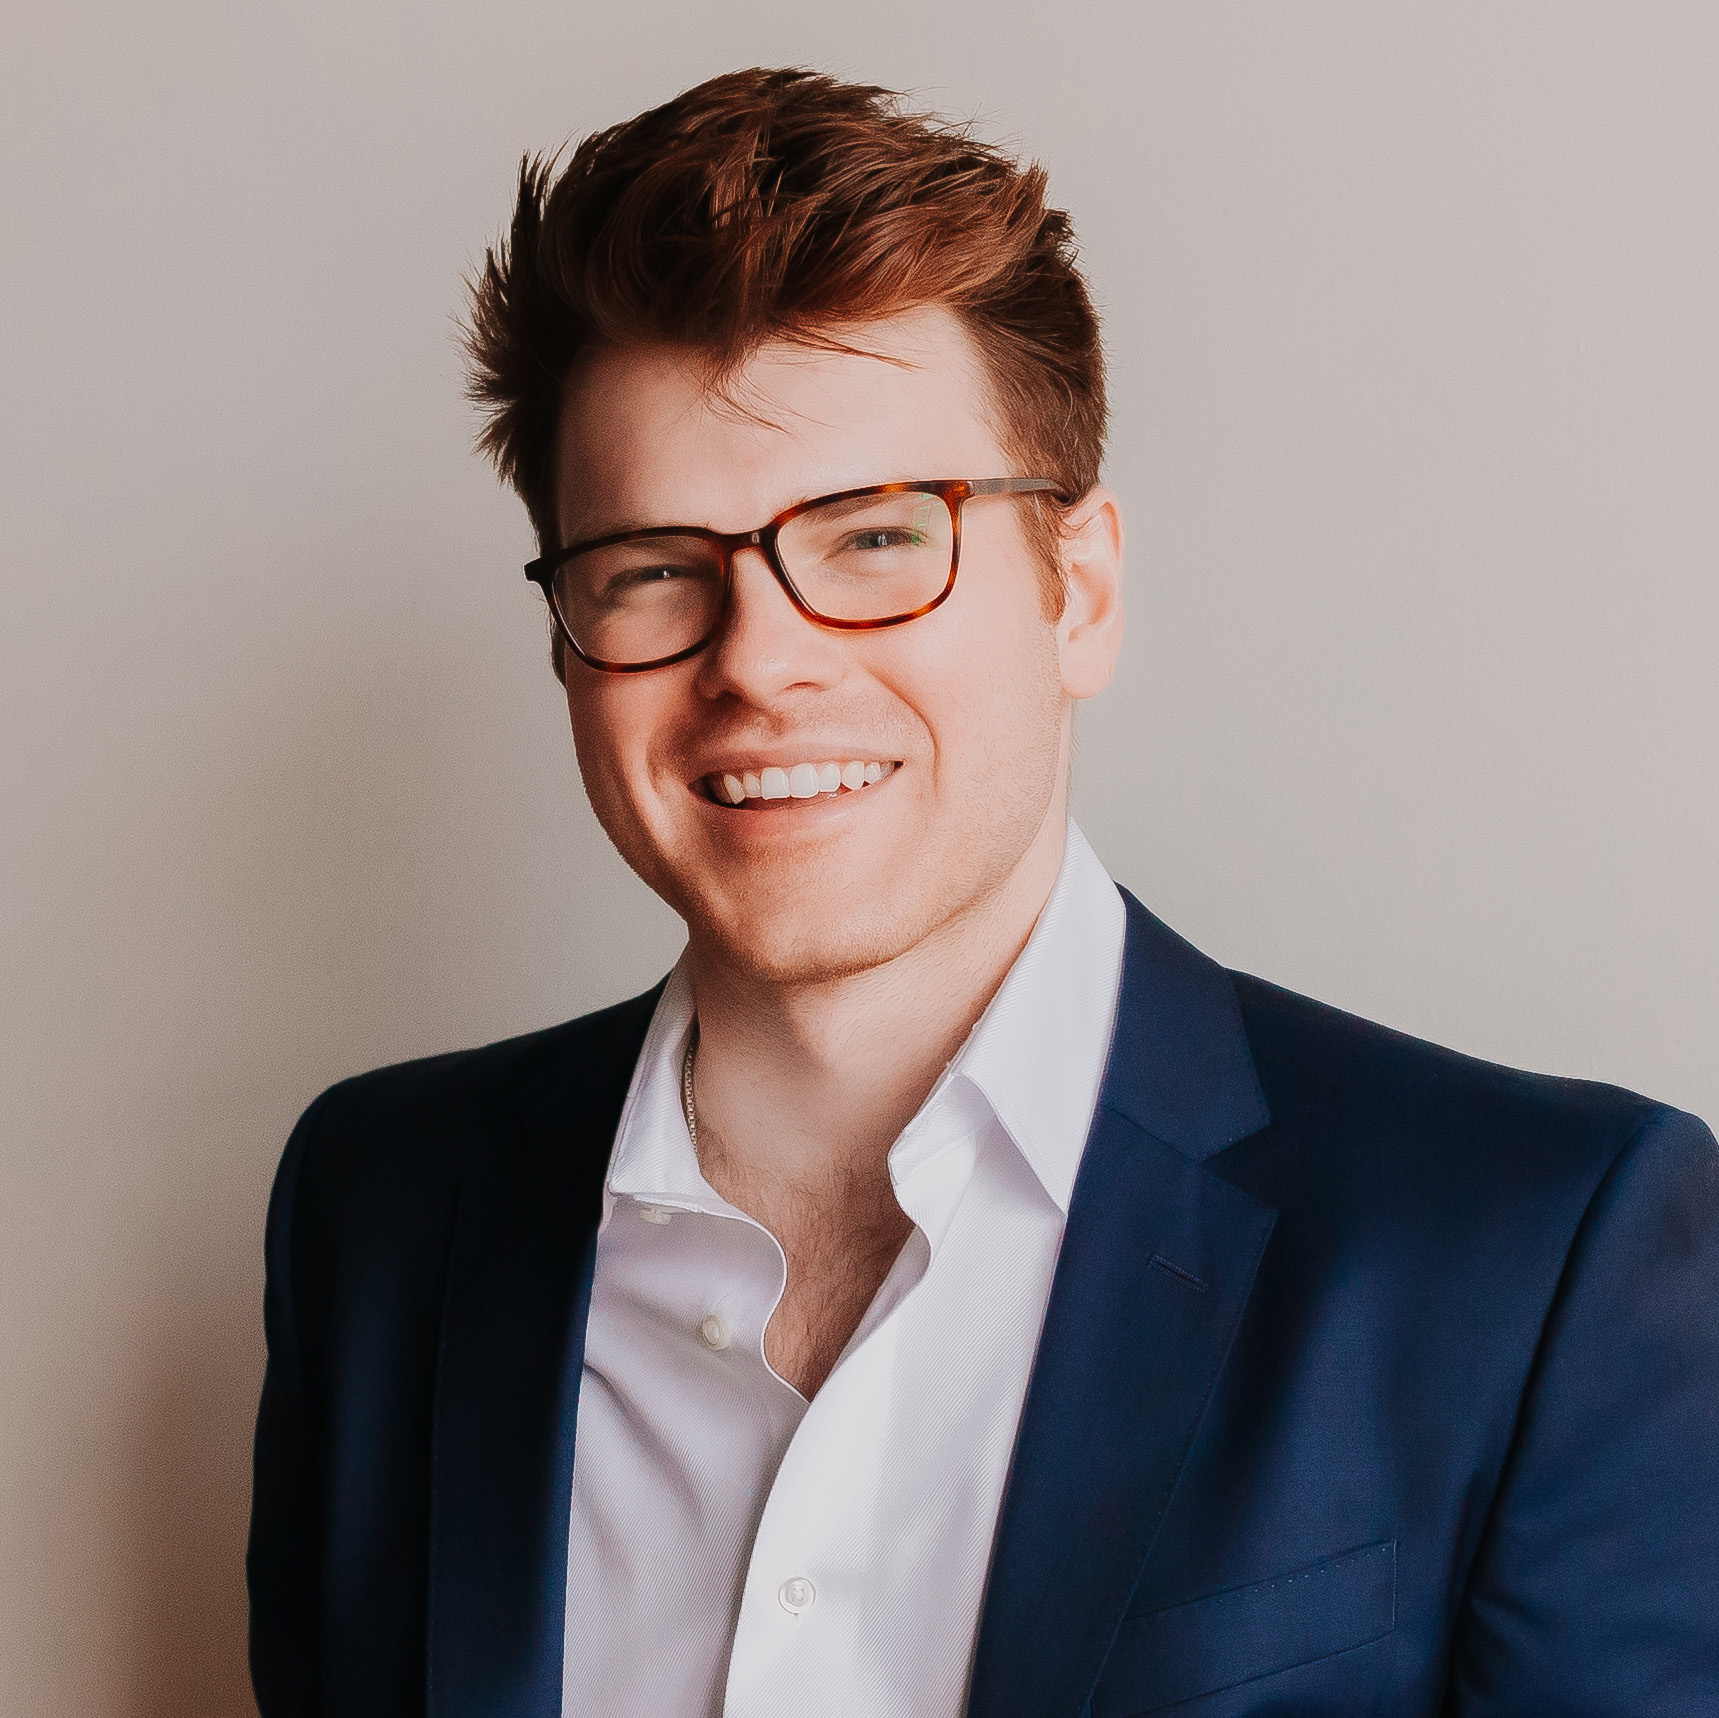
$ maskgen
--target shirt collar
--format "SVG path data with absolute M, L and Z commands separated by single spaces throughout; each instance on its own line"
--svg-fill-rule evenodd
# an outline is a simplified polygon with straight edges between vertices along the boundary
M 724 1205 L 702 1176 L 685 1120 L 681 1096 L 681 1073 L 693 1017 L 692 994 L 683 956 L 668 977 L 641 1050 L 617 1132 L 606 1185 L 610 1194 L 647 1196 L 662 1203 L 709 1209 Z
M 1126 918 L 1121 894 L 1078 827 L 1071 820 L 1058 879 L 1028 941 L 938 1088 L 959 1078 L 976 1086 L 1052 1201 L 1066 1217 L 1109 1054 L 1121 977 Z
M 1066 1215 L 1108 1056 L 1120 983 L 1126 916 L 1120 893 L 1078 827 L 1070 821 L 1058 879 L 1022 952 L 973 1030 L 900 1142 L 915 1157 L 910 1138 L 943 1131 L 932 1122 L 967 1106 L 955 1083 L 964 1080 L 984 1099 L 1053 1202 Z M 730 1210 L 701 1175 L 681 1107 L 680 1074 L 694 1009 L 683 957 L 669 976 L 642 1048 L 620 1122 L 607 1182 L 609 1191 L 702 1210 Z

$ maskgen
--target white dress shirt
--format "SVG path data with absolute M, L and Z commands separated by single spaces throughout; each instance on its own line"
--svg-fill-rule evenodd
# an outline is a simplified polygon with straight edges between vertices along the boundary
M 682 1111 L 679 1076 L 693 1012 L 689 985 L 678 966 L 654 1014 L 622 1114 L 607 1180 L 578 1408 L 569 1554 L 563 1715 L 576 1718 L 956 1718 L 963 1708 L 998 1510 L 1071 1194 L 1108 1055 L 1121 969 L 1125 910 L 1100 861 L 1071 822 L 1060 876 L 1029 941 L 975 1029 L 888 1156 L 896 1196 L 915 1228 L 839 1361 L 810 1404 L 768 1366 L 762 1337 L 785 1283 L 786 1257 L 770 1232 L 714 1193 L 701 1174 Z

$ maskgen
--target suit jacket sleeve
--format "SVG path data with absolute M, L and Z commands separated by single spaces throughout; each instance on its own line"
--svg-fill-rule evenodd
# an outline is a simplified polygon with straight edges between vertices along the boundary
M 262 1718 L 311 1718 L 319 1710 L 316 1623 L 320 1611 L 319 1576 L 320 1558 L 315 1525 L 320 1518 L 306 1382 L 295 1307 L 292 1245 L 294 1209 L 303 1158 L 324 1102 L 320 1098 L 303 1116 L 289 1140 L 272 1190 L 265 1234 L 266 1281 L 264 1314 L 267 1360 L 254 1447 L 252 1516 L 246 1562 L 250 1604 L 250 1659 L 253 1684 Z
M 1705 1126 L 1690 1116 L 1662 1109 L 1636 1133 L 1599 1186 L 1573 1242 L 1522 1404 L 1511 1454 L 1457 1622 L 1447 1718 L 1495 1718 L 1533 1712 L 1580 1718 L 1719 1713 L 1719 1149 Z

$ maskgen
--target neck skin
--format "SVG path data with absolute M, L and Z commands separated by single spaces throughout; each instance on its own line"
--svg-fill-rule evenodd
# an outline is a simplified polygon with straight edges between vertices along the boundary
M 1002 884 L 884 966 L 823 983 L 791 987 L 760 982 L 694 940 L 687 955 L 699 1029 L 694 1081 L 700 1166 L 711 1187 L 774 1234 L 787 1259 L 786 1287 L 766 1332 L 765 1353 L 777 1373 L 810 1399 L 842 1352 L 913 1227 L 895 1199 L 887 1162 L 890 1149 L 968 1036 L 1030 936 L 1055 882 L 1066 846 L 1067 732 L 1059 786 L 1028 849 Z

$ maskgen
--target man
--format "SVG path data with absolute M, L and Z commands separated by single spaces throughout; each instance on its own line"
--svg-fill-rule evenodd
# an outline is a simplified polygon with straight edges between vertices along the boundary
M 531 510 L 580 765 L 594 808 L 625 859 L 687 922 L 684 958 L 647 997 L 525 1039 L 365 1076 L 323 1094 L 293 1134 L 270 1208 L 268 1334 L 251 1556 L 254 1674 L 263 1714 L 973 1715 L 1707 1713 L 1719 1710 L 1719 1157 L 1700 1122 L 1632 1095 L 1479 1065 L 1216 967 L 1113 886 L 1066 814 L 1073 709 L 1111 674 L 1121 633 L 1122 523 L 1098 476 L 1105 413 L 1097 324 L 1041 176 L 868 90 L 797 72 L 722 77 L 581 145 L 560 177 L 527 167 L 510 240 L 477 284 L 471 346 L 490 450 Z

